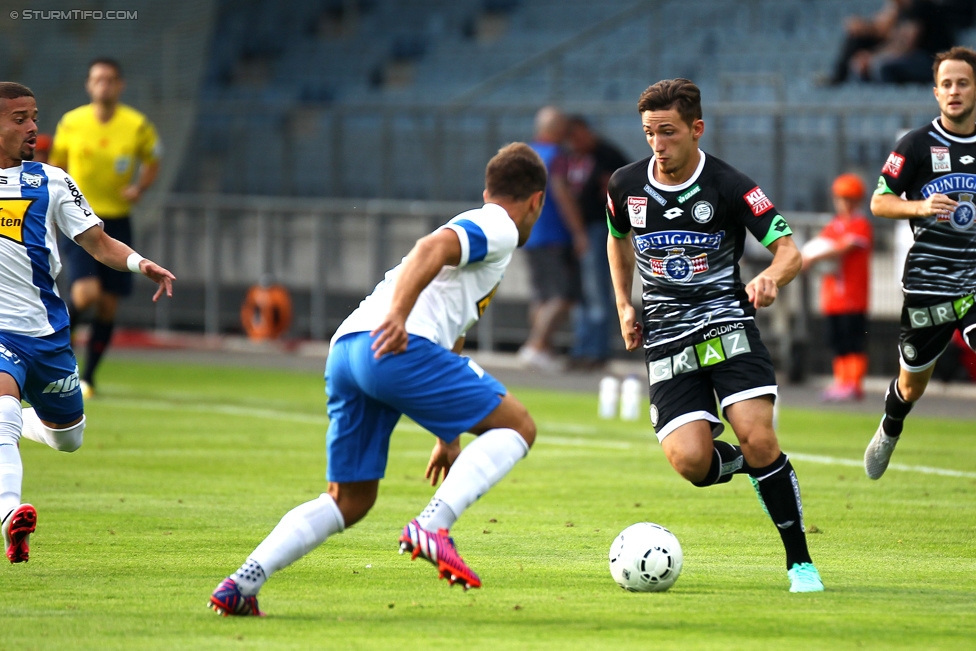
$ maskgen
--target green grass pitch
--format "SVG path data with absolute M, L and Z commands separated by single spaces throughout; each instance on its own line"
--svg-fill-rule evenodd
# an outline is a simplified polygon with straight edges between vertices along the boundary
M 976 463 L 972 421 L 913 418 L 894 461 L 914 468 L 892 470 L 878 483 L 865 478 L 859 462 L 878 417 L 783 409 L 780 418 L 780 441 L 793 456 L 802 488 L 811 551 L 828 589 L 822 594 L 790 595 L 779 539 L 744 478 L 712 489 L 695 489 L 670 470 L 647 424 L 598 421 L 595 395 L 512 389 L 536 417 L 540 434 L 535 448 L 506 479 L 465 513 L 453 531 L 459 550 L 484 581 L 481 590 L 449 589 L 429 564 L 396 554 L 399 530 L 426 505 L 432 491 L 422 476 L 433 438 L 406 421 L 397 430 L 377 505 L 366 519 L 271 579 L 259 596 L 268 618 L 220 618 L 204 607 L 215 584 L 233 571 L 287 510 L 324 490 L 325 407 L 321 375 L 310 373 L 108 361 L 102 373 L 99 397 L 89 403 L 85 446 L 69 456 L 23 440 L 24 498 L 39 509 L 39 526 L 31 541 L 31 562 L 0 569 L 0 649 L 387 649 L 400 647 L 497 649 L 905 649 L 970 648 L 976 628 Z M 632 594 L 619 589 L 609 576 L 606 551 L 623 527 L 642 520 L 670 527 L 682 543 L 685 559 L 681 578 L 667 594 Z M 915 466 L 960 471 L 957 475 L 926 474 Z

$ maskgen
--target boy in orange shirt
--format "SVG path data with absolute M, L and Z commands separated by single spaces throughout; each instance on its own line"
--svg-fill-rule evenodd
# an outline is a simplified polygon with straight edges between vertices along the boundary
M 865 195 L 865 186 L 858 176 L 844 173 L 835 179 L 832 188 L 836 216 L 816 237 L 805 245 L 802 251 L 804 269 L 821 260 L 832 260 L 837 268 L 824 273 L 821 286 L 821 308 L 827 322 L 828 343 L 834 352 L 833 366 L 834 382 L 823 392 L 824 401 L 840 401 L 859 400 L 863 398 L 863 380 L 867 370 L 866 336 L 871 254 L 873 243 L 871 222 L 859 211 Z

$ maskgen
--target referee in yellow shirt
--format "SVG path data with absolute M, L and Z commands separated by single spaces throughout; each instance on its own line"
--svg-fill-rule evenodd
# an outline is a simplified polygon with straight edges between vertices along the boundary
M 99 57 L 90 64 L 85 88 L 92 102 L 66 113 L 58 123 L 48 163 L 65 169 L 75 180 L 97 215 L 105 222 L 105 233 L 127 244 L 132 244 L 131 207 L 153 183 L 159 171 L 159 141 L 155 127 L 143 114 L 119 101 L 125 85 L 120 64 L 113 59 Z M 132 274 L 114 270 L 98 262 L 74 242 L 62 237 L 59 246 L 67 265 L 71 283 L 69 309 L 73 331 L 80 315 L 94 306 L 94 316 L 81 383 L 83 395 L 90 398 L 94 388 L 94 373 L 111 339 L 119 297 L 128 296 L 132 290 Z

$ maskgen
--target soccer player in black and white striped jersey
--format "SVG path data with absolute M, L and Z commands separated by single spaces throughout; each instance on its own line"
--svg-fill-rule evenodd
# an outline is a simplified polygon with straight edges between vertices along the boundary
M 935 93 L 941 116 L 904 136 L 889 155 L 871 201 L 871 209 L 875 216 L 893 219 L 909 219 L 915 239 L 906 261 L 902 283 L 904 298 L 899 341 L 900 371 L 886 392 L 884 416 L 864 455 L 865 472 L 872 480 L 883 476 L 903 429 L 903 421 L 928 384 L 939 356 L 943 353 L 957 329 L 970 348 L 976 349 L 976 311 L 973 307 L 976 290 L 976 108 L 976 51 L 963 46 L 937 54 L 934 66 Z

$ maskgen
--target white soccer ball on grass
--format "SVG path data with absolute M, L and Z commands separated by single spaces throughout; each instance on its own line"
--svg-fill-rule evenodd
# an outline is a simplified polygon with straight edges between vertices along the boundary
M 632 592 L 659 592 L 668 590 L 676 581 L 681 571 L 683 559 L 683 553 L 677 538 L 667 529 L 657 524 L 646 522 L 640 522 L 632 525 L 623 530 L 612 543 L 609 554 L 609 566 L 611 575 L 620 587 Z

